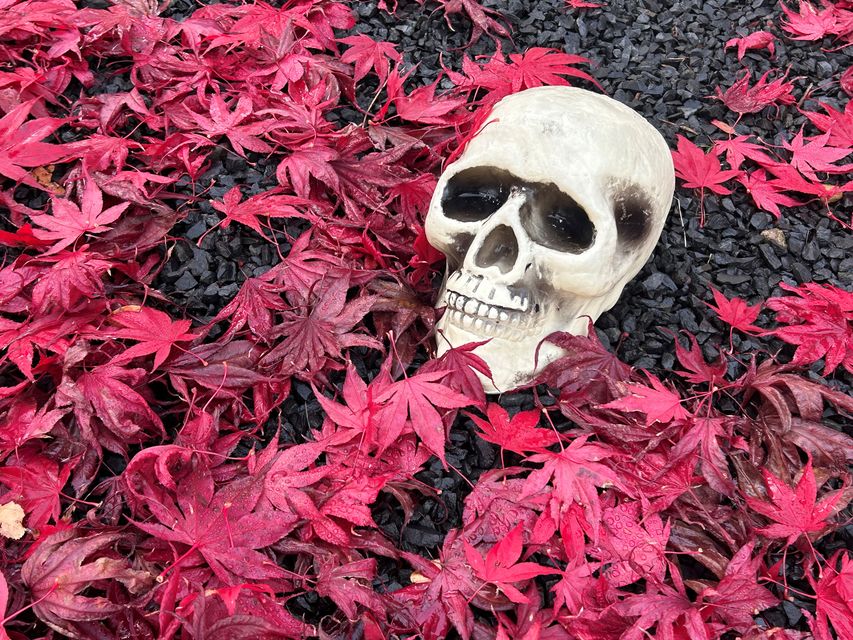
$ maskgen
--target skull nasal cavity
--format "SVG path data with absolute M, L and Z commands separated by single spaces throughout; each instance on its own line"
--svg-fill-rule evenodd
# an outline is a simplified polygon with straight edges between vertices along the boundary
M 475 257 L 475 263 L 478 267 L 485 268 L 492 266 L 497 266 L 503 274 L 511 271 L 517 259 L 519 250 L 515 234 L 509 226 L 499 225 L 493 229 L 485 239 Z

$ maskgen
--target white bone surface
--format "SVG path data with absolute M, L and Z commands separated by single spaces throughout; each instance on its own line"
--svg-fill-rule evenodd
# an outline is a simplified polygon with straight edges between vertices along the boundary
M 470 141 L 457 161 L 447 167 L 438 182 L 425 223 L 428 241 L 448 257 L 447 273 L 436 306 L 446 310 L 438 324 L 437 350 L 440 355 L 449 347 L 489 339 L 475 351 L 491 368 L 494 381 L 482 380 L 487 393 L 508 391 L 528 382 L 548 363 L 562 355 L 554 345 L 543 344 L 536 363 L 535 352 L 543 338 L 556 330 L 585 335 L 589 316 L 593 321 L 616 303 L 626 283 L 642 268 L 657 242 L 670 207 L 674 189 L 674 174 L 670 152 L 661 134 L 639 114 L 613 99 L 582 89 L 566 87 L 539 87 L 510 95 L 496 104 L 486 123 Z M 571 252 L 543 245 L 529 234 L 531 216 L 523 213 L 542 185 L 554 185 L 582 208 L 595 230 L 591 246 Z M 449 181 L 460 172 L 479 167 L 493 167 L 510 173 L 526 186 L 513 189 L 498 208 L 482 220 L 459 220 L 446 215 L 442 201 Z M 619 236 L 615 211 L 626 195 L 642 194 L 646 202 L 646 231 L 640 239 L 630 242 Z M 491 255 L 505 251 L 510 229 L 517 250 L 502 262 L 489 260 Z M 550 243 L 550 226 L 538 238 Z

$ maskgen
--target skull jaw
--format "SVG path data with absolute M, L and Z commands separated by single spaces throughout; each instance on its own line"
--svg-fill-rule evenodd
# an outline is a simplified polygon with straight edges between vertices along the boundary
M 473 353 L 481 357 L 491 369 L 492 379 L 476 372 L 487 394 L 497 394 L 512 391 L 529 383 L 550 363 L 564 355 L 563 351 L 554 344 L 543 342 L 544 338 L 556 331 L 563 331 L 576 335 L 586 335 L 589 318 L 582 316 L 566 321 L 559 321 L 548 323 L 526 336 L 510 339 L 499 337 L 492 337 L 471 330 L 450 319 L 449 314 L 445 314 L 438 322 L 437 356 L 441 357 L 450 347 L 457 347 L 474 342 L 489 341 L 474 349 Z

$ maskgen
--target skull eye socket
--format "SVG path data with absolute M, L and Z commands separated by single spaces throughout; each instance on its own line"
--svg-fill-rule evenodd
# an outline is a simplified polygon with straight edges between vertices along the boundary
M 497 211 L 506 201 L 509 196 L 511 187 L 518 182 L 517 178 L 508 172 L 494 167 L 475 167 L 460 171 L 448 180 L 441 199 L 442 210 L 447 217 L 462 222 L 474 222 L 483 220 Z
M 648 231 L 650 214 L 652 206 L 648 197 L 640 191 L 632 188 L 619 193 L 614 199 L 614 212 L 618 241 L 629 245 L 639 243 L 645 238 Z
M 573 253 L 580 253 L 591 246 L 595 237 L 595 228 L 585 211 L 573 198 L 559 190 L 555 185 L 546 185 L 536 184 L 533 197 L 522 207 L 522 219 L 525 229 L 534 242 L 555 250 Z

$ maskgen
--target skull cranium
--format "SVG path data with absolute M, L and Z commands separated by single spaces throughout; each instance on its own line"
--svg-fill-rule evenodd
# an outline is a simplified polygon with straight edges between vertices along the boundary
M 510 390 L 527 382 L 561 352 L 553 344 L 543 343 L 536 358 L 537 346 L 554 330 L 585 335 L 588 323 L 615 304 L 627 282 L 641 269 L 657 242 L 670 207 L 674 189 L 674 172 L 669 148 L 655 128 L 632 109 L 608 97 L 571 87 L 541 87 L 510 95 L 497 103 L 480 131 L 469 142 L 461 156 L 443 172 L 431 202 L 425 225 L 428 241 L 447 256 L 447 274 L 436 306 L 447 308 L 439 323 L 438 351 L 476 341 L 489 340 L 475 351 L 491 368 L 494 381 L 483 380 L 487 392 Z

